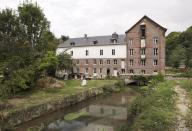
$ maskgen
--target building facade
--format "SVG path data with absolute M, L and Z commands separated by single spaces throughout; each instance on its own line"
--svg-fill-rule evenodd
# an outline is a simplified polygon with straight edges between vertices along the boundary
M 165 65 L 165 35 L 166 29 L 158 24 L 148 17 L 144 16 L 123 35 L 119 35 L 116 33 L 114 33 L 110 36 L 103 36 L 89 37 L 86 35 L 80 38 L 71 38 L 66 41 L 58 46 L 57 50 L 57 54 L 62 52 L 66 52 L 71 55 L 74 63 L 73 72 L 75 74 L 85 75 L 87 77 L 91 77 L 102 78 L 108 76 L 106 75 L 115 76 L 127 74 L 130 75 L 139 75 L 144 74 L 151 75 L 159 73 L 159 72 L 164 73 Z

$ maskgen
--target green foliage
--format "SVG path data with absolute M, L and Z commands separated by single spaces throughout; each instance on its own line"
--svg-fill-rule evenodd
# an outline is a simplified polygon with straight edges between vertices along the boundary
M 64 116 L 64 119 L 68 121 L 74 120 L 84 116 L 88 116 L 90 114 L 87 112 L 73 112 L 75 113 L 70 113 Z
M 174 76 L 177 77 L 181 77 L 192 78 L 192 69 L 188 69 L 184 71 L 183 71 L 180 73 Z
M 120 88 L 125 87 L 124 81 L 122 80 L 118 80 L 115 84 L 116 87 Z
M 191 68 L 192 66 L 192 33 L 192 27 L 189 27 L 186 31 L 179 33 L 181 32 L 173 32 L 169 34 L 166 38 L 166 64 L 170 66 L 178 68 L 181 63 L 185 64 L 187 68 Z
M 43 58 L 42 57 L 38 70 L 39 68 L 39 71 L 46 73 L 43 75 L 49 74 L 47 75 L 54 76 L 57 68 L 58 62 L 58 60 L 55 53 L 53 52 L 47 52 L 47 54 L 45 54 Z
M 45 16 L 42 10 L 37 4 L 37 3 L 34 4 L 30 2 L 26 1 L 18 7 L 18 11 L 19 15 L 18 17 L 20 21 L 21 25 L 24 29 L 25 30 L 24 35 L 27 39 L 27 40 L 32 48 L 37 50 L 39 51 L 43 51 L 44 49 L 43 47 L 44 43 L 42 43 L 42 34 L 47 31 L 49 31 L 49 23 L 45 17 Z
M 177 45 L 177 43 L 179 36 L 181 33 L 179 32 L 171 32 L 166 38 L 166 64 L 170 66 L 171 66 L 172 63 L 169 61 L 171 59 L 169 58 L 172 53 L 172 49 L 173 51 Z
M 165 81 L 160 83 L 156 83 L 156 87 L 151 90 L 150 87 L 143 87 L 139 89 L 141 93 L 134 101 L 131 106 L 129 110 L 129 115 L 132 116 L 134 123 L 132 129 L 133 130 L 153 131 L 172 130 L 174 129 L 175 121 L 174 123 L 176 113 L 175 112 L 175 101 L 174 99 L 175 93 L 172 88 L 173 87 L 175 83 L 171 81 Z
M 190 97 L 188 97 L 190 101 L 189 100 L 190 104 L 191 105 L 192 103 L 192 80 L 188 79 L 190 80 L 182 80 L 180 84 L 181 84 L 181 87 L 186 89 L 187 93 L 187 95 Z M 191 106 L 189 106 L 189 110 L 190 109 L 187 114 L 185 120 L 186 118 L 186 126 L 190 129 L 192 129 L 192 106 Z
M 63 70 L 63 69 L 67 69 L 67 70 L 71 69 L 73 65 L 72 60 L 70 55 L 64 52 L 65 53 L 62 53 L 57 56 L 58 58 L 58 69 Z
M 49 74 L 53 75 L 56 69 L 58 64 L 56 55 L 52 52 L 47 52 L 55 50 L 58 44 L 58 40 L 56 39 L 54 35 L 49 29 L 49 22 L 46 18 L 41 8 L 35 3 L 30 2 L 26 1 L 18 6 L 18 10 L 7 9 L 0 11 L 0 60 L 7 64 L 2 66 L 4 69 L 1 68 L 4 76 L 0 84 L 1 85 L 0 92 L 0 96 L 11 96 L 15 95 L 20 92 L 33 88 L 33 85 L 35 85 L 36 80 L 40 77 L 42 72 L 47 72 L 44 74 Z
M 183 47 L 179 46 L 178 46 L 173 50 L 172 51 L 172 52 L 169 57 L 169 61 L 171 66 L 175 68 L 178 68 L 180 65 L 182 61 L 184 64 L 185 58 L 185 49 Z

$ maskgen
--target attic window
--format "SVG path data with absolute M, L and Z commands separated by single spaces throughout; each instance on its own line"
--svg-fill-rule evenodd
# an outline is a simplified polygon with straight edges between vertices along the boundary
M 93 44 L 95 45 L 99 42 L 96 40 L 92 42 L 94 43 Z
M 75 45 L 75 42 L 71 42 L 70 45 L 73 46 Z
M 141 33 L 141 37 L 146 37 L 146 26 L 145 25 L 141 25 L 140 27 Z

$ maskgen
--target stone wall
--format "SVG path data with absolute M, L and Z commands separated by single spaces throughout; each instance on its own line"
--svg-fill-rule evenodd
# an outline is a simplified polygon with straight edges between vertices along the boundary
M 97 88 L 87 89 L 87 90 L 80 93 L 75 94 L 68 96 L 66 96 L 57 101 L 54 101 L 35 106 L 10 113 L 5 116 L 4 115 L 4 120 L 0 124 L 1 125 L 5 124 L 5 123 L 11 126 L 15 126 L 22 123 L 33 119 L 51 112 L 53 112 L 60 109 L 80 102 L 95 96 L 102 94 L 104 91 L 104 87 L 102 88 Z M 1 131 L 1 128 L 0 130 Z

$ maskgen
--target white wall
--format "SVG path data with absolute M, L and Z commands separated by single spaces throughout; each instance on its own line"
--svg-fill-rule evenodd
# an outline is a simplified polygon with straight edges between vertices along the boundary
M 74 59 L 78 59 L 95 58 L 126 58 L 126 45 L 107 45 L 105 46 L 92 46 L 78 47 L 74 47 L 66 49 L 67 48 L 58 48 L 57 50 L 57 54 L 58 54 L 66 50 L 69 55 L 71 51 L 73 51 L 73 55 L 72 58 Z M 115 55 L 112 55 L 112 49 L 115 49 Z M 90 51 L 89 52 L 89 54 L 90 55 L 86 56 L 86 50 Z M 103 50 L 103 55 L 100 55 L 100 50 Z

